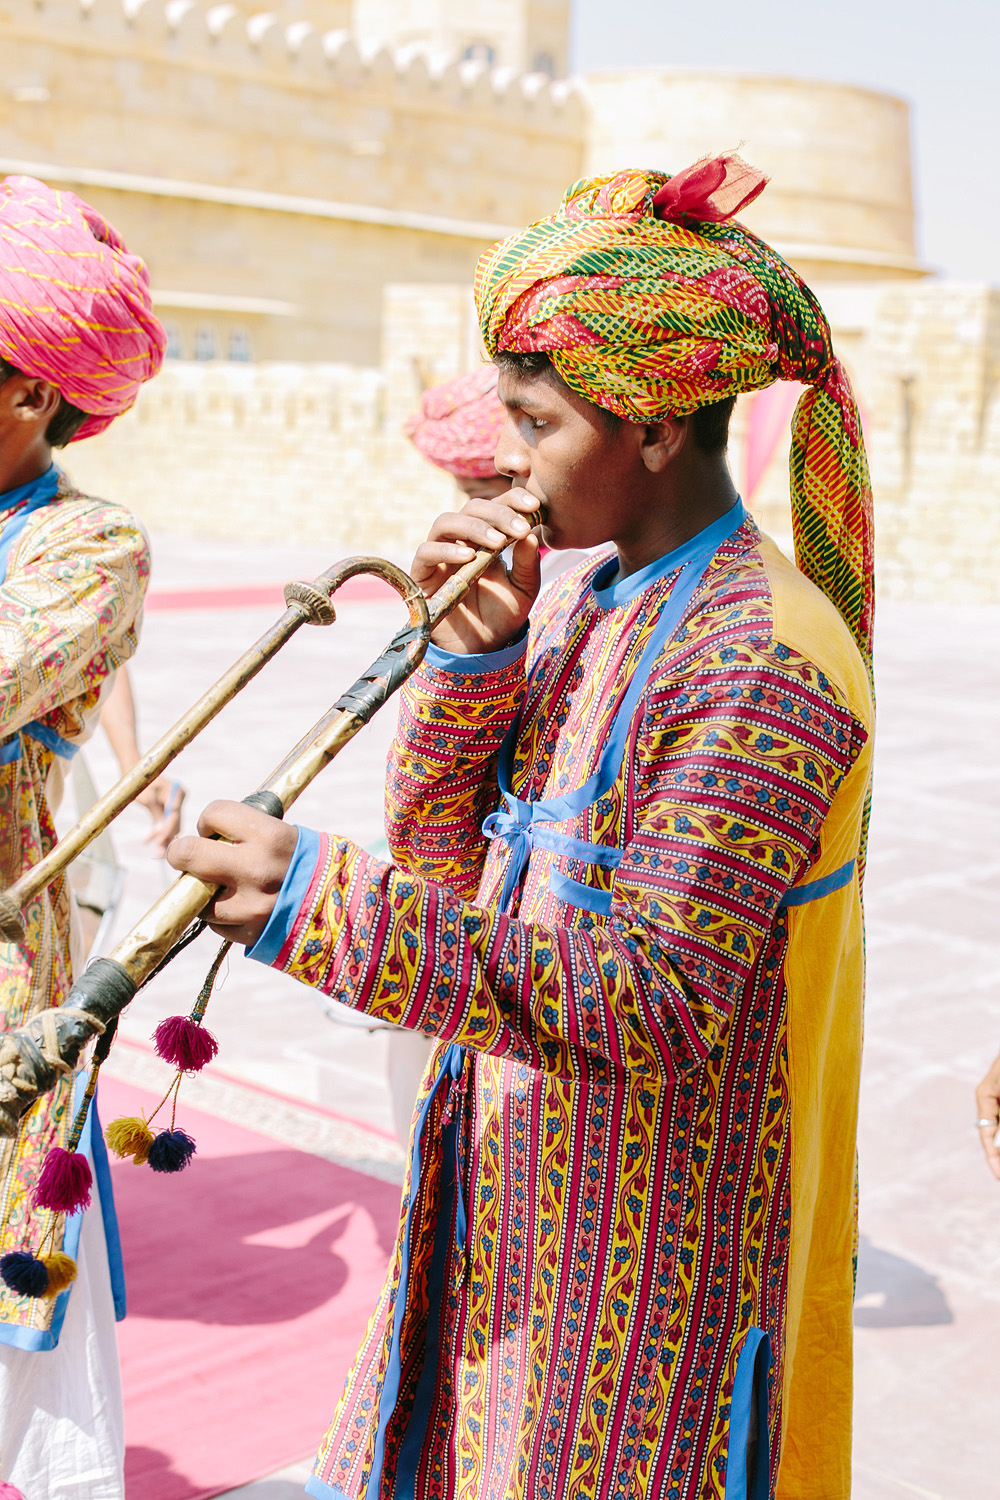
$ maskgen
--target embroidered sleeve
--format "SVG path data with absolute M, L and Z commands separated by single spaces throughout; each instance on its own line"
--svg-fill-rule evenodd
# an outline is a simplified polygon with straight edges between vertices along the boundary
M 497 804 L 496 764 L 499 748 L 518 711 L 524 694 L 525 640 L 504 652 L 482 657 L 449 657 L 433 651 L 402 694 L 398 732 L 388 761 L 386 791 L 386 830 L 391 855 L 402 868 L 446 885 L 467 897 L 476 894 L 486 853 L 481 823 Z
M 95 704 L 105 679 L 133 655 L 137 644 L 136 624 L 149 578 L 148 544 L 133 517 L 123 508 L 98 502 L 68 502 L 44 513 L 42 520 L 27 529 L 12 554 L 6 580 L 0 588 L 0 733 L 6 735 L 43 716 L 66 738 L 76 737 L 83 727 L 72 704 Z
M 780 899 L 812 857 L 832 799 L 864 743 L 865 733 L 826 679 L 807 662 L 735 646 L 651 691 L 636 751 L 636 797 L 610 919 L 584 926 L 524 922 L 463 900 L 455 891 L 367 856 L 347 841 L 322 840 L 309 891 L 274 962 L 295 977 L 375 1016 L 550 1070 L 571 1073 L 578 1051 L 639 1074 L 675 1076 L 698 1065 L 720 1038 L 776 920 Z

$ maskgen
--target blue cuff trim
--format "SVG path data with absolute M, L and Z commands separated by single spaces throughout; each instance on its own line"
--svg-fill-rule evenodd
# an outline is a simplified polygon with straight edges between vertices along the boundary
M 273 965 L 289 935 L 305 899 L 320 856 L 321 836 L 312 830 L 299 827 L 297 831 L 297 843 L 274 906 L 266 924 L 255 944 L 245 950 L 245 956 L 267 965 Z
M 527 649 L 528 637 L 527 623 L 512 643 L 507 647 L 495 652 L 474 654 L 453 654 L 442 650 L 431 643 L 424 658 L 424 665 L 440 670 L 460 674 L 483 674 L 499 670 L 520 659 Z
M 804 905 L 830 894 L 846 886 L 853 877 L 856 861 L 852 859 L 828 875 L 816 880 L 791 887 L 779 903 L 779 909 Z

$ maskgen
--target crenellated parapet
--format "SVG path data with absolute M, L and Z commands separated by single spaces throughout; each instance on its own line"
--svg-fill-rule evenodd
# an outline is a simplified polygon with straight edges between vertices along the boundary
M 5 0 L 0 6 L 0 33 L 68 48 L 95 49 L 209 71 L 261 76 L 272 74 L 287 86 L 338 87 L 390 96 L 400 105 L 497 111 L 510 124 L 517 120 L 532 128 L 551 126 L 578 133 L 580 122 L 578 94 L 569 79 L 554 80 L 544 72 L 517 72 L 509 67 L 492 67 L 482 60 L 452 57 L 418 43 L 391 46 L 365 45 L 345 24 L 327 28 L 297 11 L 292 18 L 279 9 L 249 13 L 229 0 L 207 5 L 191 0 Z M 324 11 L 336 11 L 336 5 L 322 5 Z

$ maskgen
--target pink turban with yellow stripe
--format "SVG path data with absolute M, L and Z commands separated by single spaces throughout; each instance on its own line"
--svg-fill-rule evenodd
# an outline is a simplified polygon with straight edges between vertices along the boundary
M 29 176 L 10 176 L 0 182 L 0 357 L 26 375 L 51 382 L 70 403 L 89 414 L 73 440 L 96 435 L 133 404 L 141 384 L 159 371 L 166 348 L 166 333 L 153 313 L 147 268 L 142 260 L 130 253 L 118 233 L 100 214 L 69 191 L 55 191 Z
M 407 420 L 404 429 L 424 458 L 459 478 L 476 479 L 496 476 L 494 457 L 506 415 L 497 393 L 499 371 L 494 364 L 486 364 L 464 375 L 428 389 L 423 394 L 418 412 Z

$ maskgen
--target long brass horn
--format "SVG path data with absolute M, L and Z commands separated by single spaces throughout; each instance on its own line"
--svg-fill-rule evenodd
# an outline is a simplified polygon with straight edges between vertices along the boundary
M 402 596 L 410 614 L 409 625 L 397 633 L 385 651 L 300 741 L 261 786 L 244 800 L 279 819 L 323 768 L 421 664 L 433 627 L 453 610 L 497 554 L 481 549 L 428 600 L 407 573 L 378 558 L 352 558 L 321 575 L 313 585 L 288 585 L 286 613 L 62 841 L 0 899 L 2 921 L 20 929 L 20 907 L 47 884 L 136 796 L 307 619 L 323 624 L 334 618 L 329 596 L 349 577 L 368 572 L 386 579 Z M 73 985 L 65 1005 L 43 1011 L 0 1039 L 0 1136 L 15 1136 L 21 1116 L 75 1064 L 88 1043 L 107 1029 L 220 889 L 188 875 L 180 875 L 106 958 L 95 959 Z

